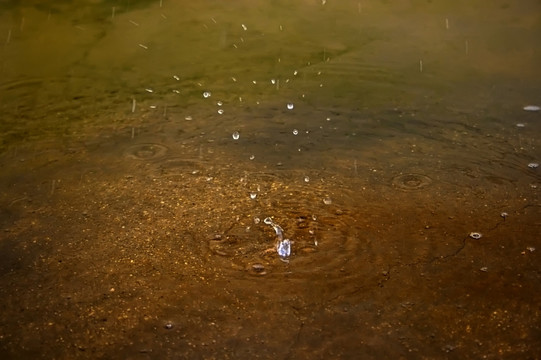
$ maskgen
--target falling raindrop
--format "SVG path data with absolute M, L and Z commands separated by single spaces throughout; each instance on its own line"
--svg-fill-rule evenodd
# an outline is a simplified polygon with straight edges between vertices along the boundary
M 240 137 L 240 135 L 238 131 L 236 131 L 232 134 L 232 138 L 235 140 L 238 140 Z

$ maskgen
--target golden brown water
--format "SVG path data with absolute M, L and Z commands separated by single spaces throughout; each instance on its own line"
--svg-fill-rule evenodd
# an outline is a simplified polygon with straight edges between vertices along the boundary
M 536 358 L 540 355 L 541 251 L 540 150 L 541 112 L 523 110 L 526 105 L 541 105 L 540 2 L 532 0 L 514 2 L 356 1 L 114 1 L 0 3 L 0 348 L 4 358 L 233 359 Z M 269 216 L 293 243 L 287 262 L 276 254 L 274 229 L 263 221 Z

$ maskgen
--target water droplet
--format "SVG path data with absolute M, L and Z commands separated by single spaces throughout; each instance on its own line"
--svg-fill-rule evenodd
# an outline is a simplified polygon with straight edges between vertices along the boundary
M 187 116 L 186 115 L 185 120 L 190 121 L 193 119 L 192 116 Z
M 207 91 L 203 92 L 203 97 L 205 98 L 209 98 L 211 96 L 211 92 Z
M 500 215 L 501 217 L 505 219 L 508 215 L 508 213 L 506 212 L 502 212 Z
M 172 322 L 168 322 L 164 324 L 164 328 L 168 330 L 172 329 L 174 326 L 174 324 Z
M 180 80 L 180 77 L 176 75 L 173 75 L 173 78 L 178 81 Z
M 525 124 L 523 123 L 517 123 L 516 126 L 522 128 L 526 127 L 525 126 Z
M 250 198 L 252 199 L 256 199 L 257 195 L 257 193 L 253 192 L 251 193 L 250 194 Z
M 299 131 L 296 129 L 295 128 L 292 132 L 294 136 L 295 134 L 295 136 L 298 135 Z
M 529 105 L 522 108 L 526 111 L 531 111 L 535 112 L 540 110 L 541 108 L 539 106 L 533 105 Z
M 529 252 L 533 252 L 537 249 L 534 247 L 530 246 L 526 248 Z
M 218 114 L 222 115 L 224 112 L 224 110 L 223 109 L 219 109 L 217 110 Z
M 255 155 L 250 155 L 249 159 L 252 160 L 256 159 L 255 158 Z
M 263 220 L 265 224 L 269 225 L 273 224 L 273 222 L 271 218 L 269 217 L 267 217 Z
M 272 85 L 276 84 L 276 80 L 275 79 L 271 79 L 271 84 L 274 84 Z
M 482 234 L 478 232 L 472 232 L 469 234 L 469 238 L 470 237 L 473 239 L 477 240 L 481 238 L 482 236 Z
M 244 31 L 247 31 L 247 28 L 245 24 L 241 24 L 242 27 Z
M 217 103 L 217 106 L 222 106 L 223 104 L 223 102 L 221 101 L 217 101 L 216 105 Z
M 332 199 L 329 197 L 325 197 L 323 200 L 324 204 L 327 205 L 328 205 L 332 204 Z
M 307 184 L 310 180 L 311 179 L 307 176 L 306 177 L 305 175 L 304 180 Z
M 240 137 L 240 135 L 238 131 L 236 131 L 232 134 L 232 138 L 235 140 L 238 140 Z
M 534 162 L 530 163 L 529 162 L 528 167 L 534 169 L 539 167 L 539 164 Z
M 287 105 L 287 109 L 292 110 L 294 108 L 294 104 L 292 103 L 288 103 Z

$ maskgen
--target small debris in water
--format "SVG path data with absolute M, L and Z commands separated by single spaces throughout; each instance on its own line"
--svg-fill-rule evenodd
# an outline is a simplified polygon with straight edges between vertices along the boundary
M 473 239 L 477 240 L 481 238 L 482 236 L 482 234 L 478 232 L 472 232 L 469 234 L 469 238 L 470 237 Z
M 523 109 L 526 111 L 536 112 L 540 110 L 541 108 L 539 106 L 533 105 L 527 105 L 526 107 L 525 105 Z

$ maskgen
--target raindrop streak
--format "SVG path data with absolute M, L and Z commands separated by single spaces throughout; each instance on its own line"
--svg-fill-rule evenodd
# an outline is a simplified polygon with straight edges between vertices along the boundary
M 234 140 L 238 140 L 240 136 L 239 132 L 237 131 L 236 131 L 232 134 L 232 137 Z

